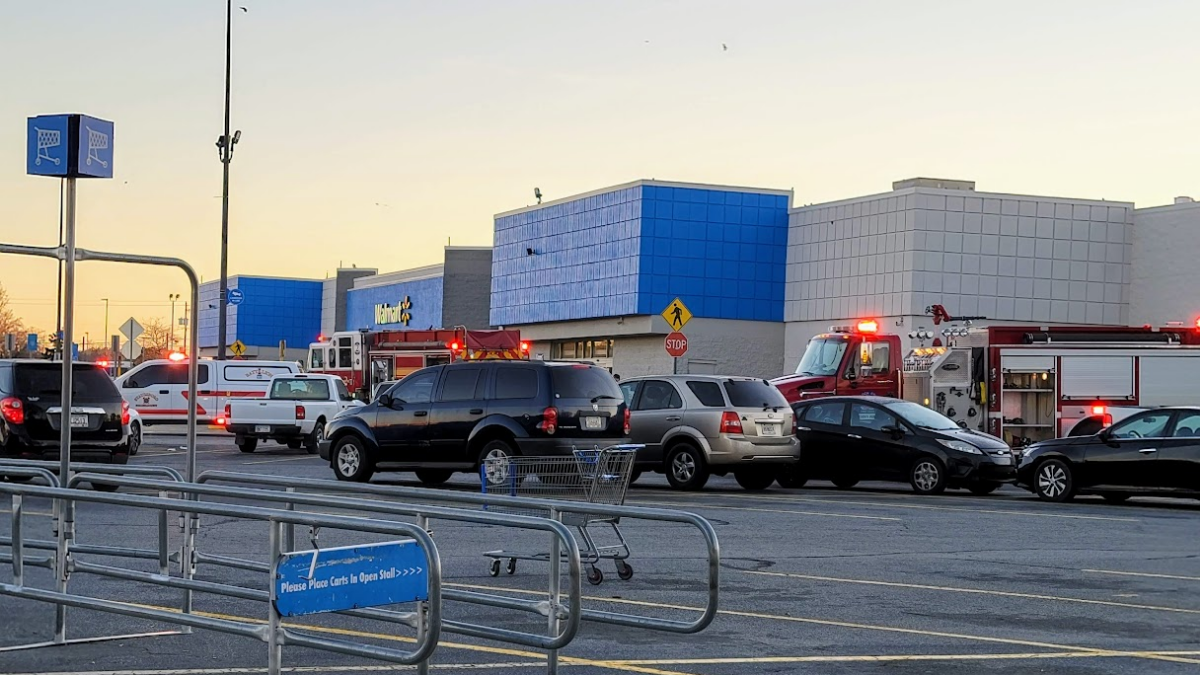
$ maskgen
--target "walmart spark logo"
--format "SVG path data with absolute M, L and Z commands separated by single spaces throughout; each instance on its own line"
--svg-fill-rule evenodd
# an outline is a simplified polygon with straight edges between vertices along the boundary
M 374 309 L 375 317 L 375 323 L 378 325 L 401 324 L 407 327 L 412 319 L 410 312 L 413 305 L 409 296 L 406 296 L 397 306 L 393 306 L 387 303 L 375 305 Z

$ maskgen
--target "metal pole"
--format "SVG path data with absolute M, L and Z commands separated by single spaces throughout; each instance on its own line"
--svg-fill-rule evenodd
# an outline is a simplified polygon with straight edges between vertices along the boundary
M 188 331 L 186 326 L 190 326 L 191 321 L 189 314 L 189 302 L 185 301 L 184 315 L 185 321 L 184 341 L 183 350 L 186 355 L 188 352 Z
M 21 530 L 23 517 L 23 496 L 14 494 L 11 498 L 11 541 L 13 584 L 19 588 L 23 586 L 23 535 Z
M 63 263 L 61 257 L 57 264 L 57 273 L 56 318 L 56 326 L 55 339 L 59 338 L 62 332 L 62 304 L 63 282 Z M 66 179 L 60 179 L 60 198 L 59 231 L 58 246 L 61 248 L 64 244 L 64 190 Z M 59 346 L 61 349 L 61 339 Z
M 227 328 L 228 260 L 229 192 L 229 181 L 232 146 L 230 134 L 231 23 L 232 19 L 232 0 L 227 0 L 226 51 L 225 84 L 224 131 L 220 148 L 223 167 L 222 212 L 220 269 L 220 276 L 218 306 L 219 319 L 218 328 L 218 341 L 216 355 L 216 360 L 224 360 L 226 355 Z
M 172 293 L 169 297 L 171 302 L 170 327 L 170 332 L 167 346 L 169 350 L 174 350 L 175 344 L 175 326 L 174 322 L 175 318 L 175 305 L 177 296 Z
M 106 344 L 105 349 L 109 346 L 105 343 L 111 343 L 111 337 L 109 333 L 109 306 L 110 302 L 108 298 L 103 298 L 102 300 L 105 304 L 105 309 L 104 330 L 102 344 Z M 119 366 L 115 364 L 119 359 L 119 354 L 114 353 L 110 357 L 113 362 L 113 369 L 114 377 L 119 375 Z
M 426 601 L 418 602 L 417 613 L 416 638 L 419 644 L 425 639 L 428 628 L 428 616 L 427 618 L 428 604 Z M 429 531 L 429 522 L 427 517 L 423 515 L 418 515 L 415 520 L 415 525 L 423 530 Z M 417 664 L 417 671 L 418 675 L 428 675 L 429 671 L 430 659 L 426 659 Z
M 75 239 L 76 178 L 67 178 L 64 182 L 64 244 L 59 250 L 59 260 L 65 264 L 63 303 L 63 339 L 59 342 L 62 349 L 61 407 L 60 418 L 60 485 L 68 485 L 70 478 L 70 462 L 72 435 L 71 415 L 73 407 L 73 362 L 71 349 L 64 346 L 74 343 L 74 304 L 76 252 Z M 60 499 L 57 510 L 60 520 L 57 535 L 56 591 L 66 594 L 67 590 L 68 570 L 68 544 L 72 536 L 73 520 L 71 502 Z M 66 605 L 56 605 L 55 644 L 64 644 L 66 640 Z
M 549 578 L 550 585 L 549 592 L 548 633 L 552 638 L 559 634 L 559 621 L 558 614 L 561 598 L 561 558 L 560 541 L 556 536 L 552 536 L 549 557 L 550 571 Z M 547 660 L 547 675 L 556 675 L 558 667 L 558 649 L 548 651 Z M 551 520 L 560 521 L 561 515 L 557 509 L 551 508 L 548 515 Z
M 282 656 L 282 642 L 280 634 L 280 615 L 276 607 L 278 588 L 278 567 L 281 557 L 282 524 L 273 520 L 269 522 L 270 572 L 268 580 L 270 587 L 269 593 L 268 642 L 268 675 L 280 675 Z

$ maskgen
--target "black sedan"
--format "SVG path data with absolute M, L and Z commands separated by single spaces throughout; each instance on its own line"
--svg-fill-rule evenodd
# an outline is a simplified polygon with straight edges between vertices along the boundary
M 1081 494 L 1097 494 L 1116 504 L 1138 495 L 1200 498 L 1200 407 L 1157 409 L 1138 413 L 1094 435 L 1059 439 L 1037 443 L 1026 449 L 1018 468 L 1018 483 L 1047 501 L 1062 502 Z
M 841 489 L 850 488 L 862 480 L 895 481 L 908 482 L 918 494 L 938 494 L 948 488 L 966 488 L 975 494 L 987 495 L 1015 476 L 1013 452 L 1001 439 L 959 427 L 947 417 L 916 403 L 888 398 L 864 396 L 860 397 L 826 397 L 794 404 L 797 434 L 802 447 L 799 466 L 778 478 L 781 487 L 801 487 L 808 479 L 828 479 Z

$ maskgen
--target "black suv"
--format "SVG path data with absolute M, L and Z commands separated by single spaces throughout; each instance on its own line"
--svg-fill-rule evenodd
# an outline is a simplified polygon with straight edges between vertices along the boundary
M 601 448 L 624 442 L 629 434 L 629 413 L 617 383 L 607 371 L 592 365 L 535 361 L 468 361 L 426 368 L 408 375 L 366 406 L 348 409 L 329 423 L 319 456 L 330 461 L 337 479 L 367 482 L 376 471 L 414 471 L 423 484 L 443 484 L 455 471 L 476 472 L 485 460 L 524 455 L 569 455 L 573 449 Z
M 61 394 L 62 363 L 42 360 L 0 360 L 0 458 L 54 459 L 59 456 L 61 425 L 63 421 Z M 73 409 L 65 416 L 72 427 L 72 458 L 82 461 L 96 461 L 126 464 L 128 457 L 129 409 L 115 385 L 104 370 L 93 364 L 79 363 L 73 365 Z

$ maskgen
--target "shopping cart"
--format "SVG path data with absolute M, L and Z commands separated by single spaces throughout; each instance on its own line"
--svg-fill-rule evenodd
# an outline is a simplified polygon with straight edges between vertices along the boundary
M 486 494 L 566 500 L 608 505 L 623 505 L 640 445 L 617 445 L 600 449 L 574 450 L 571 456 L 541 457 L 504 457 L 485 460 L 480 469 L 482 490 Z M 630 549 L 619 528 L 620 518 L 602 514 L 564 513 L 559 516 L 560 522 L 579 531 L 581 563 L 588 565 L 587 580 L 595 586 L 603 582 L 603 574 L 596 564 L 602 560 L 613 560 L 620 580 L 629 580 L 633 575 L 633 568 L 626 562 L 630 555 Z M 507 559 L 506 572 L 515 574 L 517 560 L 549 562 L 549 552 L 531 553 L 500 550 L 484 553 L 491 561 L 490 576 L 499 576 L 503 559 Z M 548 517 L 551 509 L 522 506 L 509 507 L 493 505 L 483 507 L 489 511 L 520 515 Z M 617 543 L 599 546 L 587 528 L 595 525 L 609 525 Z
M 61 158 L 51 157 L 48 152 L 49 149 L 57 147 L 61 144 L 61 132 L 58 130 L 45 130 L 34 127 L 36 137 L 37 151 L 35 159 L 35 165 L 40 165 L 43 160 L 51 162 L 58 167 Z
M 86 163 L 89 167 L 94 161 L 107 170 L 108 162 L 100 159 L 98 152 L 100 150 L 107 150 L 109 146 L 109 136 L 105 133 L 93 130 L 89 127 L 85 127 L 87 131 L 88 139 L 88 149 Z

